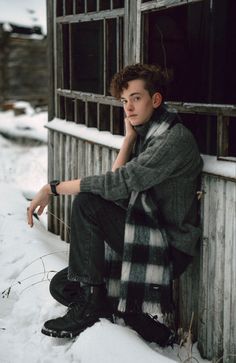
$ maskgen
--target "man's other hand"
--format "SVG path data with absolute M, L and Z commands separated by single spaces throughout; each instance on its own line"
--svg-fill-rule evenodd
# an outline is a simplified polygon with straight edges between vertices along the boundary
M 39 191 L 31 202 L 29 207 L 27 209 L 27 215 L 28 225 L 29 223 L 30 227 L 33 227 L 33 215 L 37 207 L 38 208 L 39 207 L 37 214 L 40 215 L 42 214 L 45 208 L 48 204 L 50 200 L 51 193 L 51 189 L 49 184 L 47 184 Z

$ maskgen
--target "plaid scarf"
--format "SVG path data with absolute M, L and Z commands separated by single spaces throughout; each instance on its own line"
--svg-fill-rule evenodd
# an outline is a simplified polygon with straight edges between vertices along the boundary
M 168 313 L 172 310 L 171 289 L 171 264 L 169 258 L 169 249 L 165 231 L 159 223 L 159 219 L 158 205 L 156 205 L 152 189 L 139 192 L 132 191 L 130 198 L 126 218 L 123 255 L 121 258 L 107 246 L 106 249 L 106 255 L 108 279 L 108 295 L 114 299 L 114 302 L 118 303 L 118 310 L 122 312 L 140 312 L 147 313 L 161 317 L 164 313 Z M 141 150 L 145 150 L 150 139 L 154 137 L 156 138 L 166 131 L 171 125 L 176 118 L 176 114 L 170 113 L 165 110 L 157 122 L 152 122 L 144 140 Z

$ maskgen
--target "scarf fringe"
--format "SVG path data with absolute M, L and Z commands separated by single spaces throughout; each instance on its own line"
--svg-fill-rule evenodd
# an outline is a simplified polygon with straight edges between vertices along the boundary
M 126 299 L 124 299 L 120 298 L 119 301 L 118 307 L 118 311 L 122 312 L 126 312 Z
M 145 313 L 149 314 L 153 316 L 157 316 L 159 321 L 160 321 L 159 318 L 163 317 L 163 315 L 161 311 L 161 307 L 160 304 L 151 302 L 144 301 L 142 305 L 142 312 Z

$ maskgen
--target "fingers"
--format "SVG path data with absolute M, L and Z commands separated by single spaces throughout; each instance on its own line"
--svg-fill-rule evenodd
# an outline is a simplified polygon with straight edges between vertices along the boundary
M 37 212 L 38 215 L 41 215 L 43 212 L 45 207 L 44 206 L 40 206 L 40 207 Z
M 30 225 L 30 227 L 33 227 L 33 211 L 29 206 L 27 209 L 27 217 L 28 225 Z

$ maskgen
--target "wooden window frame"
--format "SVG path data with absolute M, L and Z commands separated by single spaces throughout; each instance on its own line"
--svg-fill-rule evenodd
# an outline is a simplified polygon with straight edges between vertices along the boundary
M 124 61 L 123 41 L 124 25 L 124 8 L 117 8 L 115 1 L 110 0 L 110 9 L 104 10 L 97 12 L 87 12 L 87 1 L 84 2 L 84 13 L 76 13 L 76 0 L 70 0 L 70 9 L 73 9 L 73 14 L 69 14 L 66 10 L 66 0 L 59 0 L 60 4 L 60 9 L 59 16 L 55 16 L 55 29 L 57 29 L 55 42 L 56 46 L 55 52 L 56 58 L 55 90 L 56 108 L 56 116 L 71 121 L 78 123 L 83 123 L 89 127 L 96 127 L 102 131 L 110 131 L 116 134 L 123 134 L 123 123 L 115 120 L 115 114 L 119 114 L 121 103 L 107 94 L 109 73 L 107 65 L 109 41 L 108 40 L 110 26 L 116 29 L 116 62 L 113 67 L 115 67 L 117 71 L 122 68 Z M 103 22 L 103 42 L 104 46 L 103 55 L 103 92 L 100 94 L 74 90 L 72 86 L 72 81 L 73 77 L 72 70 L 72 24 L 87 22 L 97 21 L 99 20 Z M 78 106 L 83 109 L 82 115 L 78 116 Z M 96 0 L 96 9 L 100 9 L 100 0 Z M 66 37 L 68 45 L 65 48 L 63 37 Z M 90 114 L 96 115 L 94 122 L 91 119 Z M 57 3 L 55 0 L 55 14 L 57 11 Z M 115 24 L 111 25 L 110 20 L 114 20 Z M 103 119 L 102 115 L 106 115 L 106 120 Z M 66 84 L 67 88 L 62 86 Z M 82 107 L 81 102 L 85 105 Z M 95 103 L 97 111 L 95 111 Z
M 224 105 L 216 104 L 192 103 L 170 102 L 166 103 L 175 108 L 179 113 L 186 114 L 188 113 L 200 115 L 215 116 L 217 124 L 217 160 L 236 161 L 236 157 L 232 157 L 228 156 L 229 146 L 229 129 L 228 129 L 230 117 L 236 117 L 236 106 L 234 105 L 222 104 Z M 187 5 L 198 2 L 202 2 L 205 0 L 152 0 L 142 3 L 142 0 L 137 0 L 136 34 L 136 52 L 134 56 L 136 62 L 143 62 L 143 52 L 141 48 L 141 44 L 144 44 L 144 33 L 143 14 L 149 12 L 173 8 L 178 6 Z

